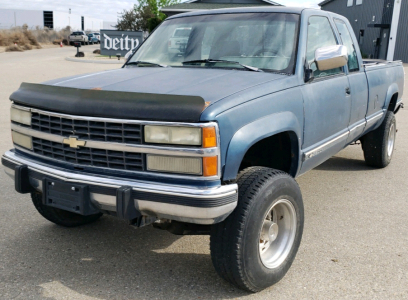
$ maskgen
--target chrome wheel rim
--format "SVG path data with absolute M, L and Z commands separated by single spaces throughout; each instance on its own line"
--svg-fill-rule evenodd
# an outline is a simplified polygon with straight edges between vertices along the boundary
M 395 123 L 391 124 L 388 137 L 388 156 L 391 157 L 393 153 L 395 141 L 396 131 L 395 124 L 393 124 Z
M 292 203 L 286 199 L 280 199 L 272 205 L 265 216 L 260 232 L 259 241 L 259 252 L 262 263 L 267 268 L 271 269 L 279 267 L 285 260 L 288 256 L 292 248 L 295 239 L 296 231 L 296 224 L 297 222 L 295 209 Z

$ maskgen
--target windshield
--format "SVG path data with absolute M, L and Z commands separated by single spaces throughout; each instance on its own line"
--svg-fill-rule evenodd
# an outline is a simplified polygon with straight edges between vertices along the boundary
M 140 61 L 173 67 L 230 68 L 244 69 L 242 65 L 250 66 L 267 71 L 294 73 L 296 47 L 297 43 L 299 15 L 279 13 L 241 13 L 237 14 L 225 14 L 205 15 L 172 19 L 163 22 L 141 46 L 127 63 L 135 63 Z M 236 64 L 219 62 L 207 64 L 204 60 L 219 60 L 236 62 Z M 189 62 L 203 60 L 202 62 L 189 63 Z M 143 66 L 155 66 L 144 64 Z
M 73 36 L 78 35 L 83 35 L 83 32 L 74 32 L 70 35 L 75 35 Z

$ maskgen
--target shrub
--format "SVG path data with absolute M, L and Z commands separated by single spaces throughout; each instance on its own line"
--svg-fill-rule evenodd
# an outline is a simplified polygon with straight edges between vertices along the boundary
M 100 49 L 96 49 L 92 52 L 95 54 L 100 54 Z
M 71 29 L 69 26 L 61 30 L 51 30 L 46 27 L 41 29 L 38 25 L 35 29 L 29 29 L 27 25 L 22 26 L 4 30 L 0 30 L 0 46 L 4 46 L 9 47 L 14 50 L 7 50 L 10 51 L 16 51 L 29 50 L 34 48 L 37 49 L 41 48 L 40 43 L 47 44 L 60 44 L 61 41 L 64 45 L 69 45 L 68 39 Z M 16 42 L 18 48 L 13 47 Z
M 33 48 L 33 46 L 28 44 L 25 44 L 24 46 L 23 44 L 21 48 L 24 50 L 32 50 Z
M 8 52 L 12 52 L 16 51 L 21 52 L 24 50 L 20 47 L 15 45 L 10 46 L 6 47 L 5 51 Z

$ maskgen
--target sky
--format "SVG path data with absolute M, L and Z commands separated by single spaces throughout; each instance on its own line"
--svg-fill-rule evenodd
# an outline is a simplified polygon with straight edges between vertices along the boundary
M 71 1 L 63 0 L 0 0 L 0 9 L 23 9 L 63 11 L 69 12 L 68 11 L 71 7 L 71 13 L 76 14 L 103 19 L 105 21 L 115 22 L 119 13 L 126 9 L 131 9 L 136 2 L 136 0 L 132 1 L 124 0 L 120 1 L 104 0 L 69 0 Z M 286 6 L 311 7 L 318 8 L 318 3 L 323 0 L 308 0 L 304 1 L 300 0 L 272 0 Z M 185 3 L 185 0 L 180 1 Z

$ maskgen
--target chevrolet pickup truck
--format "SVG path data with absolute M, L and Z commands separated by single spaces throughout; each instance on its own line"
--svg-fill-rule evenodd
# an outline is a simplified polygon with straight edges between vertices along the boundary
M 3 155 L 2 160 L 6 172 L 15 182 L 16 192 L 31 194 L 33 204 L 43 217 L 59 225 L 70 227 L 94 222 L 104 214 L 115 216 L 137 227 L 148 225 L 177 234 L 209 234 L 212 263 L 219 275 L 237 287 L 252 292 L 257 292 L 281 280 L 294 260 L 301 241 L 304 221 L 304 209 L 301 192 L 294 178 L 314 168 L 352 143 L 361 141 L 366 163 L 374 168 L 384 168 L 391 162 L 396 135 L 395 113 L 402 107 L 404 72 L 401 62 L 381 61 L 363 61 L 356 38 L 348 21 L 342 16 L 323 11 L 310 9 L 260 7 L 203 11 L 177 15 L 166 19 L 145 41 L 120 69 L 54 80 L 39 84 L 22 83 L 21 87 L 11 95 L 11 128 L 14 148 Z M 176 57 L 169 52 L 167 42 L 177 28 L 191 28 L 185 51 Z

